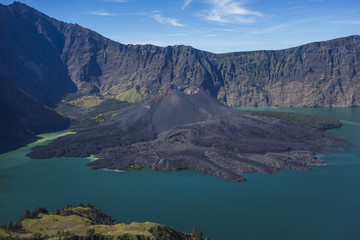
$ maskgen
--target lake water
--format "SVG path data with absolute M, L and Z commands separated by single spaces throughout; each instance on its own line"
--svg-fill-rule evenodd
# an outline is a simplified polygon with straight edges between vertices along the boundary
M 0 155 L 0 224 L 6 224 L 20 216 L 26 208 L 31 210 L 42 205 L 50 210 L 54 210 L 68 204 L 91 203 L 121 222 L 129 223 L 133 221 L 143 222 L 148 221 L 156 222 L 172 226 L 180 230 L 190 232 L 193 225 L 215 240 L 239 239 L 254 240 L 266 239 L 287 240 L 326 240 L 360 240 L 360 108 L 354 108 L 318 108 L 314 109 L 300 108 L 269 108 L 273 110 L 292 111 L 323 115 L 339 119 L 344 123 L 343 128 L 328 130 L 332 134 L 347 139 L 353 144 L 346 153 L 319 156 L 326 161 L 327 166 L 313 167 L 313 172 L 307 173 L 285 170 L 275 175 L 247 174 L 248 182 L 235 183 L 216 177 L 189 171 L 159 172 L 147 170 L 128 172 L 124 174 L 114 171 L 92 170 L 84 164 L 92 159 L 64 158 L 56 158 L 44 160 L 32 160 L 24 156 L 36 144 L 45 144 L 60 133 L 43 134 L 46 139 L 15 151 Z

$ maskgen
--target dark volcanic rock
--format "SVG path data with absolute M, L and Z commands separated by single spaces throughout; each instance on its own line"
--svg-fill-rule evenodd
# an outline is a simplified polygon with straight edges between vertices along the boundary
M 275 173 L 281 169 L 294 169 L 304 171 L 310 171 L 308 165 L 322 164 L 322 160 L 315 159 L 314 154 L 337 151 L 338 149 L 329 148 L 330 145 L 344 145 L 344 141 L 317 130 L 292 125 L 276 119 L 249 115 L 221 104 L 197 88 L 193 87 L 184 89 L 177 87 L 169 87 L 155 97 L 146 102 L 129 108 L 115 117 L 110 123 L 94 128 L 81 131 L 74 135 L 63 136 L 46 146 L 35 147 L 28 156 L 35 158 L 44 158 L 65 156 L 70 157 L 84 157 L 95 155 L 101 158 L 88 164 L 95 168 L 128 169 L 145 166 L 157 170 L 192 169 L 222 177 L 235 181 L 244 180 L 243 173 L 249 172 Z
M 24 92 L 11 85 L 6 82 L 0 80 L 0 111 L 1 115 L 0 120 L 0 153 L 12 150 L 19 146 L 32 137 L 37 134 L 59 130 L 68 128 L 69 120 L 63 118 L 54 111 L 45 106 Z
M 121 100 L 134 100 L 133 94 L 143 95 L 135 99 L 143 99 L 157 91 L 162 86 L 166 86 L 172 83 L 180 85 L 195 85 L 202 88 L 209 94 L 230 106 L 310 106 L 338 107 L 360 106 L 360 36 L 353 36 L 322 42 L 312 43 L 290 49 L 274 51 L 260 51 L 214 54 L 198 50 L 188 46 L 170 46 L 163 48 L 150 45 L 125 45 L 110 40 L 88 29 L 83 28 L 75 24 L 67 24 L 48 17 L 25 5 L 16 2 L 8 6 L 0 5 L 0 76 L 22 89 L 45 104 L 52 106 L 68 93 L 73 92 L 111 94 L 116 96 Z

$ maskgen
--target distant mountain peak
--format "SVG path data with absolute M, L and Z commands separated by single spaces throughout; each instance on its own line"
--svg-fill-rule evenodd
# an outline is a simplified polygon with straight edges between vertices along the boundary
M 9 4 L 9 6 L 23 6 L 30 7 L 24 3 L 17 1 L 12 2 L 14 3 Z
M 14 2 L 6 6 L 10 9 L 14 9 L 21 10 L 19 9 L 26 10 L 32 10 L 36 12 L 40 12 L 35 9 L 31 7 L 24 3 L 16 1 L 14 1 Z

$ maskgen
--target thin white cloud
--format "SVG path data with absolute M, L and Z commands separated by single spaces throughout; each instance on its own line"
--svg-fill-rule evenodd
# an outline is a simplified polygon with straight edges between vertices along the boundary
M 121 13 L 115 14 L 118 16 L 137 16 L 148 15 L 148 13 L 144 12 L 137 12 L 133 13 Z
M 118 14 L 111 13 L 104 10 L 96 10 L 98 11 L 94 11 L 89 13 L 90 15 L 103 16 L 115 16 Z
M 114 2 L 123 3 L 128 2 L 128 0 L 103 0 L 101 1 L 108 2 Z
M 189 36 L 189 34 L 185 33 L 177 33 L 173 34 L 168 34 L 168 36 L 173 37 L 180 37 Z
M 158 11 L 156 11 L 154 12 L 156 13 L 151 16 L 158 22 L 162 24 L 173 25 L 171 26 L 180 27 L 184 27 L 185 25 L 178 22 L 176 19 L 172 18 L 165 17 L 158 13 Z
M 206 14 L 202 14 L 205 20 L 215 22 L 222 23 L 243 24 L 247 24 L 251 23 L 256 22 L 258 18 L 263 16 L 263 14 L 257 11 L 250 10 L 243 6 L 240 2 L 233 0 L 206 0 L 207 3 L 211 5 L 211 9 L 206 11 Z
M 245 30 L 240 31 L 240 30 L 228 28 L 215 28 L 210 30 L 214 31 L 229 32 L 233 32 L 237 33 L 241 32 L 245 32 Z
M 293 10 L 304 9 L 304 6 L 300 5 L 296 5 L 298 6 L 293 6 L 288 8 L 289 10 Z
M 182 6 L 183 11 L 192 1 L 193 0 L 185 0 Z
M 206 34 L 205 37 L 215 37 L 220 36 L 220 34 Z
M 341 20 L 337 21 L 330 21 L 327 23 L 337 24 L 341 24 L 356 25 L 360 25 L 360 20 Z
M 258 29 L 254 30 L 251 32 L 249 33 L 254 34 L 264 34 L 277 32 L 278 30 L 287 26 L 288 25 L 282 24 L 280 25 L 278 25 L 274 26 L 259 30 Z

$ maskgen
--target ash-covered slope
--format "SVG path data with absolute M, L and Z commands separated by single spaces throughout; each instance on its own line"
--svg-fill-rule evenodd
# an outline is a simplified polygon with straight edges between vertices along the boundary
M 328 135 L 321 131 L 292 125 L 276 119 L 247 115 L 239 111 L 221 104 L 196 87 L 181 88 L 172 86 L 168 88 L 147 102 L 131 107 L 119 114 L 110 122 L 104 125 L 59 138 L 47 146 L 39 146 L 27 155 L 33 158 L 68 157 L 84 157 L 95 155 L 101 158 L 88 164 L 95 168 L 130 169 L 144 166 L 158 170 L 191 169 L 223 177 L 235 181 L 244 180 L 243 172 L 252 172 L 274 173 L 281 169 L 293 169 L 305 171 L 309 171 L 308 165 L 323 163 L 315 158 L 314 154 L 337 151 L 327 146 L 346 144 L 343 140 Z

